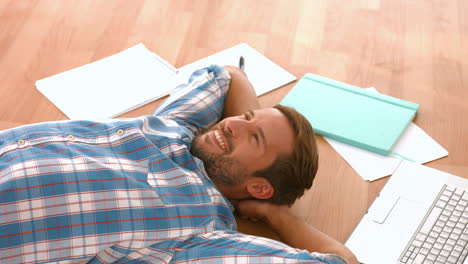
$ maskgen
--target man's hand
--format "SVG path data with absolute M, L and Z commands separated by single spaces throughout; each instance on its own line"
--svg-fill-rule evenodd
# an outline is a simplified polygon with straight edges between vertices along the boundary
M 294 216 L 290 211 L 289 207 L 284 205 L 276 205 L 266 202 L 251 200 L 246 200 L 235 203 L 238 211 L 241 217 L 249 219 L 253 221 L 262 221 L 268 224 L 273 230 L 277 232 L 283 242 L 293 247 L 308 250 L 309 252 L 330 253 L 335 254 L 347 260 L 351 264 L 358 263 L 357 259 L 350 250 L 341 243 L 316 229 L 301 219 Z

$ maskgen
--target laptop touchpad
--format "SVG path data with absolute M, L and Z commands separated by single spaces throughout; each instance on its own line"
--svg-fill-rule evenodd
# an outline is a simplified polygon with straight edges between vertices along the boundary
M 377 197 L 370 209 L 368 213 L 368 217 L 373 221 L 380 224 L 383 224 L 390 213 L 395 206 L 399 199 L 399 195 L 386 193 L 385 195 L 381 195 Z

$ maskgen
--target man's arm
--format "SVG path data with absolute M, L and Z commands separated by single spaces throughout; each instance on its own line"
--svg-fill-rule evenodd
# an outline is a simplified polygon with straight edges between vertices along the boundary
M 302 220 L 292 215 L 288 207 L 275 205 L 269 203 L 256 201 L 241 201 L 237 207 L 241 216 L 249 218 L 254 221 L 261 220 L 268 224 L 273 229 L 277 232 L 283 242 L 293 247 L 297 248 L 304 249 L 310 252 L 328 253 L 335 254 L 347 260 L 349 264 L 357 264 L 358 262 L 355 256 L 346 246 L 327 235 L 316 229 Z
M 223 66 L 229 72 L 231 79 L 228 92 L 225 100 L 224 109 L 222 117 L 223 119 L 227 117 L 241 115 L 250 110 L 255 110 L 261 108 L 257 98 L 254 88 L 248 79 L 244 71 L 236 67 L 230 66 Z

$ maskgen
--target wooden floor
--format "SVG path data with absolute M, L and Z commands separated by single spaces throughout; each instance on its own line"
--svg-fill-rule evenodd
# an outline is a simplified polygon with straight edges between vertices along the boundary
M 177 67 L 181 66 L 242 42 L 246 42 L 298 77 L 310 72 L 362 87 L 374 86 L 384 93 L 421 104 L 415 122 L 450 152 L 449 156 L 426 165 L 468 178 L 468 15 L 468 0 L 329 0 L 277 1 L 273 0 L 149 1 L 136 0 L 126 1 L 96 0 L 0 0 L 0 128 L 45 121 L 67 118 L 34 87 L 37 80 L 103 58 L 141 42 Z M 343 242 L 347 239 L 387 179 L 370 183 L 365 181 L 319 136 L 320 166 L 314 186 L 294 207 L 296 213 L 318 228 Z M 262 106 L 274 106 L 295 84 L 291 84 L 260 97 Z M 130 117 L 151 113 L 160 102 L 155 102 L 124 115 Z M 247 223 L 241 223 L 241 230 L 258 234 L 273 235 L 266 230 Z

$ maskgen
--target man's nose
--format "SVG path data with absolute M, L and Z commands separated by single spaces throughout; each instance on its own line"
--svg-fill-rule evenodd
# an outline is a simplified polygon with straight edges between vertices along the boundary
M 234 138 L 238 138 L 242 136 L 243 134 L 248 132 L 248 131 L 252 130 L 253 124 L 251 121 L 243 119 L 233 119 L 231 120 L 227 120 L 225 127 L 226 133 L 227 133 Z

